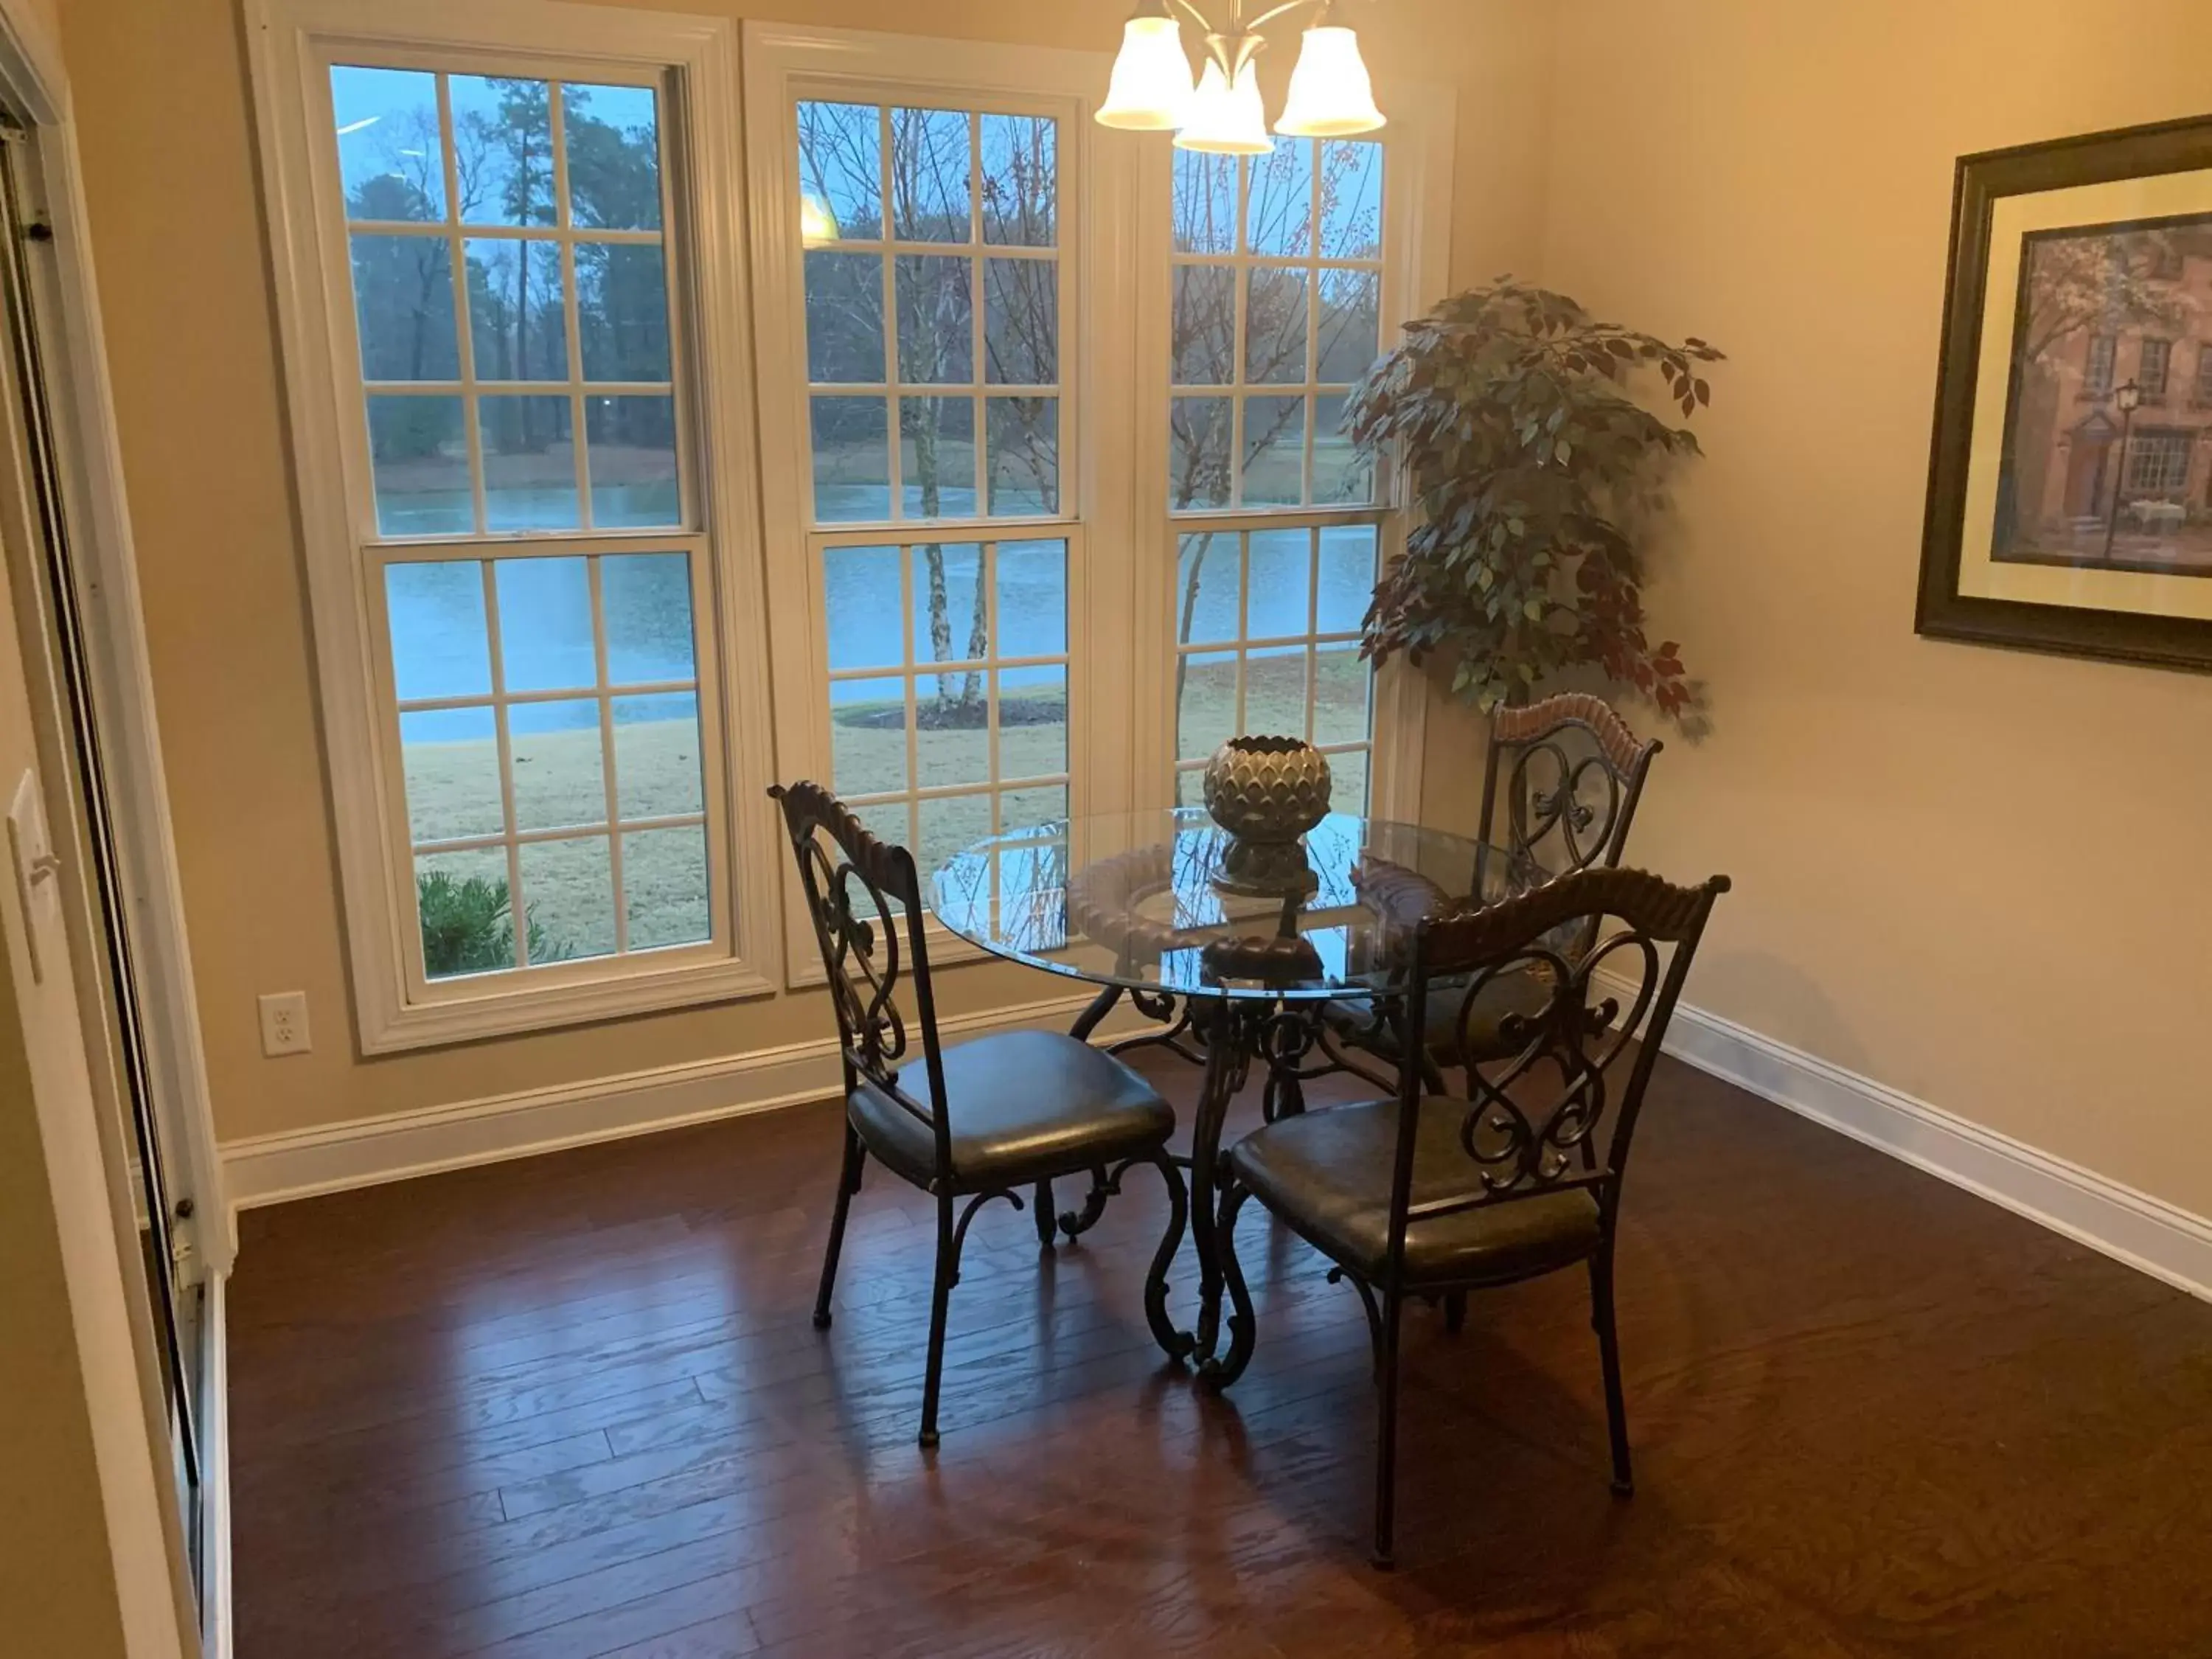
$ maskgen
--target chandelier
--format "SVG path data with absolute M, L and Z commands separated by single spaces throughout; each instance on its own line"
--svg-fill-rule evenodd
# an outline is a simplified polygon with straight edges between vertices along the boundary
M 1265 154 L 1272 149 L 1254 62 L 1266 44 L 1260 29 L 1273 21 L 1310 4 L 1320 7 L 1314 22 L 1305 29 L 1285 106 L 1273 131 L 1286 137 L 1332 137 L 1370 131 L 1384 125 L 1352 28 L 1336 22 L 1337 0 L 1287 0 L 1247 19 L 1244 0 L 1231 0 L 1229 25 L 1218 30 L 1192 0 L 1144 0 L 1125 26 L 1124 40 L 1113 66 L 1106 101 L 1094 117 L 1102 125 L 1131 131 L 1174 131 L 1178 148 L 1214 154 Z M 1173 6 L 1206 31 L 1206 60 L 1195 88 L 1182 46 L 1180 23 Z

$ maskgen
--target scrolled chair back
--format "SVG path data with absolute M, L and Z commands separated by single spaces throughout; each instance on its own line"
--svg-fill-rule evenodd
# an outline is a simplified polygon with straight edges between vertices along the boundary
M 1641 871 L 1601 867 L 1572 872 L 1504 902 L 1422 920 L 1413 934 L 1407 1017 L 1411 1027 L 1400 1078 L 1401 1109 L 1391 1236 L 1401 1250 L 1406 1223 L 1575 1188 L 1592 1188 L 1608 1228 L 1646 1085 L 1713 903 L 1730 885 L 1725 875 L 1686 889 Z M 1532 969 L 1551 990 L 1539 1012 L 1506 1015 L 1499 1030 L 1510 1058 L 1452 1067 L 1465 1079 L 1459 1097 L 1430 1095 L 1422 1064 L 1432 987 L 1449 982 L 1458 1022 L 1454 1049 L 1468 1053 L 1464 1028 L 1493 979 Z M 1414 1203 L 1409 1190 L 1420 1114 L 1459 1110 L 1458 1140 L 1478 1178 L 1473 1189 Z M 1615 1093 L 1613 1067 L 1633 1037 L 1641 1041 L 1627 1077 Z
M 1565 693 L 1525 705 L 1500 707 L 1492 715 L 1480 818 L 1485 842 L 1500 845 L 1556 874 L 1619 863 L 1650 765 L 1662 746 L 1658 739 L 1641 740 L 1608 702 L 1587 693 Z
M 768 790 L 781 806 L 836 1012 L 848 1092 L 863 1079 L 934 1128 L 940 1169 L 951 1169 L 949 1123 L 929 1103 L 946 1099 L 927 960 L 924 910 L 917 867 L 908 848 L 876 837 L 834 794 L 817 783 L 802 781 Z M 927 1103 L 900 1085 L 902 1064 L 911 1064 L 908 1026 L 897 1000 L 902 981 L 910 980 L 928 1085 Z

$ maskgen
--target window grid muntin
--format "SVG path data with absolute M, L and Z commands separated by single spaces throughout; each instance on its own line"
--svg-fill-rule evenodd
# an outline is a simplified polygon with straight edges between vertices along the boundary
M 2084 390 L 2093 394 L 2109 393 L 2113 387 L 2117 364 L 2118 338 L 2112 334 L 2098 334 L 2091 337 L 2087 344 L 2084 371 Z
M 1323 149 L 1326 145 L 1375 142 L 1338 138 L 1276 140 L 1307 147 L 1309 235 L 1304 255 L 1261 253 L 1251 249 L 1250 200 L 1255 165 L 1268 157 L 1237 156 L 1233 195 L 1234 228 L 1231 252 L 1187 252 L 1176 246 L 1170 231 L 1171 297 L 1174 270 L 1207 268 L 1231 272 L 1232 320 L 1228 356 L 1231 376 L 1227 381 L 1190 382 L 1176 380 L 1172 296 L 1168 335 L 1170 399 L 1226 397 L 1231 400 L 1227 503 L 1170 507 L 1176 519 L 1230 512 L 1271 513 L 1303 508 L 1366 506 L 1377 500 L 1382 477 L 1370 466 L 1367 501 L 1316 501 L 1313 453 L 1322 400 L 1346 395 L 1355 382 L 1321 381 L 1322 275 L 1331 271 L 1372 276 L 1378 305 L 1378 338 L 1387 251 L 1370 258 L 1322 256 Z M 1254 381 L 1248 374 L 1249 295 L 1255 273 L 1270 270 L 1298 272 L 1304 281 L 1304 372 L 1297 381 Z M 1299 462 L 1300 500 L 1297 504 L 1244 504 L 1247 404 L 1250 397 L 1301 397 L 1304 409 Z M 1393 171 L 1379 143 L 1375 145 L 1382 181 L 1376 203 L 1378 246 L 1383 245 Z M 1171 434 L 1168 471 L 1172 481 L 1174 453 Z
M 2187 431 L 2153 430 L 2137 432 L 2129 445 L 2124 492 L 2127 495 L 2179 495 L 2185 491 L 2194 434 Z
M 1353 383 L 1322 380 L 1322 276 L 1334 271 L 1364 275 L 1373 283 L 1377 308 L 1377 347 L 1381 347 L 1381 311 L 1387 292 L 1389 200 L 1398 185 L 1386 154 L 1378 144 L 1372 160 L 1381 176 L 1375 201 L 1376 253 L 1370 257 L 1328 257 L 1323 211 L 1326 144 L 1348 141 L 1297 140 L 1307 147 L 1307 234 L 1304 253 L 1264 253 L 1253 251 L 1252 198 L 1255 166 L 1267 157 L 1238 158 L 1231 198 L 1234 223 L 1227 252 L 1187 251 L 1176 245 L 1180 224 L 1170 229 L 1170 325 L 1165 331 L 1170 400 L 1226 397 L 1231 400 L 1227 503 L 1176 507 L 1173 497 L 1176 453 L 1172 429 L 1166 457 L 1175 581 L 1168 627 L 1180 683 L 1194 659 L 1234 658 L 1233 732 L 1250 732 L 1251 665 L 1255 653 L 1302 647 L 1303 694 L 1298 736 L 1313 741 L 1320 713 L 1322 651 L 1358 646 L 1360 629 L 1321 629 L 1322 534 L 1328 528 L 1359 527 L 1370 533 L 1379 563 L 1387 508 L 1383 471 L 1370 466 L 1365 501 L 1316 501 L 1315 447 L 1322 402 L 1347 395 Z M 1174 272 L 1202 268 L 1231 273 L 1231 333 L 1226 353 L 1230 379 L 1210 382 L 1180 380 L 1173 308 Z M 1304 289 L 1304 372 L 1296 381 L 1251 380 L 1249 335 L 1253 273 L 1269 270 L 1300 272 Z M 1251 535 L 1297 530 L 1308 534 L 1307 629 L 1296 635 L 1251 634 Z M 1246 502 L 1248 401 L 1255 397 L 1298 397 L 1304 425 L 1298 447 L 1299 505 Z M 1183 544 L 1194 537 L 1236 537 L 1237 572 L 1237 633 L 1232 640 L 1182 640 Z M 1376 709 L 1372 672 L 1366 684 L 1364 737 L 1317 744 L 1324 755 L 1362 755 L 1364 787 L 1372 791 Z M 1182 699 L 1170 697 L 1168 709 L 1177 799 L 1185 776 L 1203 771 L 1209 757 L 1183 755 Z
M 899 554 L 901 661 L 824 671 L 823 709 L 833 721 L 835 705 L 827 692 L 838 684 L 899 679 L 904 703 L 905 788 L 839 793 L 855 811 L 895 805 L 905 807 L 907 845 L 921 853 L 921 810 L 924 801 L 982 797 L 988 801 L 990 834 L 1003 830 L 1006 795 L 1024 789 L 1060 787 L 1072 793 L 1071 770 L 1075 717 L 1072 667 L 1073 631 L 1068 595 L 1076 545 L 1071 534 L 983 532 L 958 536 L 934 534 L 938 526 L 931 520 L 933 534 L 923 539 L 902 538 L 891 544 Z M 969 542 L 978 544 L 978 580 L 985 603 L 989 653 L 983 658 L 927 659 L 920 655 L 915 629 L 916 558 L 927 546 Z M 986 704 L 987 764 L 984 780 L 940 785 L 922 784 L 920 763 L 919 683 L 921 677 L 972 672 L 983 674 Z M 1062 550 L 1063 648 L 1057 653 L 1000 654 L 999 557 L 1001 544 L 1059 543 Z M 1005 774 L 999 677 L 1004 671 L 1057 667 L 1068 704 L 1062 767 L 1054 773 Z M 840 534 L 813 538 L 812 558 L 823 622 L 822 652 L 826 664 L 828 651 L 827 555 L 835 548 L 886 546 L 880 538 L 842 526 Z M 833 739 L 823 745 L 835 778 Z
M 821 532 L 857 526 L 927 526 L 932 533 L 955 526 L 988 526 L 992 532 L 1010 526 L 1065 524 L 1074 519 L 1075 411 L 1066 325 L 1073 311 L 1066 230 L 1068 164 L 1063 118 L 1054 112 L 1015 107 L 1011 100 L 957 104 L 869 95 L 842 89 L 801 87 L 788 111 L 795 127 L 799 104 L 815 102 L 874 108 L 878 123 L 878 236 L 852 237 L 840 225 L 834 238 L 799 237 L 800 276 L 797 287 L 803 329 L 806 303 L 805 257 L 811 252 L 864 253 L 878 259 L 885 375 L 880 382 L 805 380 L 805 410 L 799 428 L 805 466 L 801 485 L 809 529 Z M 963 240 L 930 241 L 895 236 L 893 110 L 959 113 L 966 119 L 969 156 L 969 233 Z M 963 382 L 905 382 L 898 373 L 897 266 L 902 257 L 963 258 L 969 269 L 970 376 Z M 1054 129 L 1052 243 L 1046 245 L 992 242 L 985 236 L 981 121 L 990 114 L 1050 122 Z M 885 414 L 887 515 L 882 519 L 824 520 L 817 508 L 812 410 L 824 398 L 881 402 Z M 988 261 L 1002 258 L 1034 260 L 1055 265 L 1055 379 L 1049 382 L 991 382 L 986 358 Z M 907 514 L 900 426 L 901 403 L 907 396 L 966 400 L 971 406 L 975 514 L 932 518 Z M 990 514 L 989 407 L 993 401 L 1045 397 L 1055 398 L 1055 511 L 1042 514 Z M 803 142 L 794 140 L 799 198 L 807 193 Z
M 380 527 L 374 460 L 367 448 L 368 483 L 362 505 L 362 542 L 395 544 L 471 538 L 482 540 L 697 530 L 701 492 L 689 399 L 680 370 L 684 337 L 683 308 L 677 301 L 677 219 L 668 131 L 672 102 L 662 79 L 629 80 L 613 71 L 574 76 L 545 65 L 512 68 L 507 74 L 441 56 L 378 52 L 373 63 L 364 55 L 336 56 L 324 67 L 392 69 L 434 74 L 445 211 L 437 220 L 353 219 L 340 201 L 348 256 L 347 295 L 357 301 L 350 262 L 351 238 L 366 234 L 441 240 L 447 247 L 459 380 L 373 380 L 364 374 L 356 313 L 349 308 L 352 380 L 364 397 L 459 398 L 469 469 L 473 530 L 392 535 Z M 455 75 L 544 81 L 548 87 L 555 222 L 547 225 L 479 224 L 462 218 L 450 79 Z M 561 260 L 568 374 L 561 380 L 480 381 L 475 374 L 473 329 L 468 307 L 465 243 L 471 240 L 554 241 Z M 626 85 L 653 92 L 661 228 L 655 230 L 579 228 L 574 222 L 566 139 L 567 89 L 570 87 Z M 579 521 L 571 528 L 493 530 L 489 525 L 481 408 L 483 396 L 564 396 L 568 403 Z M 670 378 L 665 380 L 595 381 L 585 378 L 574 251 L 579 244 L 653 246 L 662 248 L 664 325 L 668 337 Z M 672 399 L 677 468 L 677 517 L 668 526 L 596 526 L 590 486 L 586 410 L 590 397 L 662 396 Z
M 730 951 L 732 875 L 723 818 L 726 787 L 722 721 L 714 699 L 719 678 L 714 541 L 702 520 L 706 490 L 691 392 L 684 224 L 678 210 L 678 107 L 665 74 L 616 63 L 578 64 L 501 53 L 494 66 L 476 53 L 379 47 L 373 53 L 335 52 L 317 59 L 323 87 L 340 66 L 398 70 L 434 75 L 444 211 L 435 219 L 396 221 L 349 217 L 336 155 L 324 151 L 337 202 L 344 301 L 337 337 L 339 385 L 356 387 L 352 443 L 364 464 L 355 548 L 374 594 L 372 614 L 379 649 L 374 661 L 403 872 L 402 936 L 411 999 L 448 997 L 458 988 L 518 970 L 551 982 L 605 974 L 624 964 L 717 958 Z M 607 651 L 599 559 L 629 553 L 680 555 L 688 562 L 693 675 L 684 679 L 521 691 L 507 690 L 492 562 L 542 556 L 582 558 L 592 588 L 595 656 Z M 586 699 L 599 703 L 603 779 L 608 792 L 619 790 L 621 773 L 611 752 L 614 699 L 661 695 L 692 697 L 702 811 L 648 817 L 616 815 L 598 824 L 519 830 L 510 708 Z M 483 224 L 462 217 L 450 80 L 455 75 L 545 82 L 553 224 Z M 374 380 L 365 376 L 351 251 L 355 235 L 391 235 L 439 241 L 447 258 L 459 380 Z M 482 380 L 474 376 L 475 333 L 467 304 L 466 243 L 502 240 L 552 243 L 559 249 L 567 375 L 559 380 Z M 369 397 L 447 398 L 460 401 L 474 529 L 386 535 L 378 526 L 375 473 L 365 418 Z M 492 687 L 484 696 L 398 699 L 386 574 L 392 566 L 416 562 L 477 562 L 485 587 L 485 642 Z M 659 229 L 578 226 L 568 174 L 568 93 L 572 88 L 626 87 L 653 94 Z M 480 398 L 500 395 L 564 397 L 568 404 L 577 517 L 574 527 L 490 529 Z M 501 834 L 417 840 L 410 811 L 400 715 L 475 708 L 491 710 L 500 783 Z M 668 380 L 619 381 L 586 379 L 575 248 L 599 245 L 661 248 L 661 321 L 667 343 Z M 515 939 L 514 968 L 427 977 L 416 883 L 419 856 L 503 849 Z M 671 399 L 676 468 L 677 516 L 667 525 L 597 525 L 590 475 L 589 398 L 648 395 Z M 528 896 L 520 866 L 525 846 L 594 839 L 606 842 L 615 949 L 570 960 L 528 962 Z M 694 940 L 633 948 L 623 838 L 645 830 L 690 829 L 702 836 L 706 936 Z
M 422 977 L 434 988 L 483 977 L 490 971 L 541 973 L 579 963 L 600 964 L 722 946 L 727 937 L 722 861 L 718 851 L 716 802 L 722 785 L 706 673 L 714 639 L 701 545 L 679 538 L 638 538 L 636 548 L 554 544 L 486 546 L 477 541 L 453 541 L 434 548 L 410 543 L 372 561 L 379 611 L 387 643 L 382 670 L 408 866 L 409 909 L 415 920 L 410 949 L 419 963 L 422 941 L 413 894 L 417 860 L 426 856 L 471 852 L 504 851 L 516 961 L 510 969 Z M 386 574 L 398 565 L 475 562 L 482 585 L 489 682 L 486 693 L 400 699 L 392 683 Z M 594 684 L 509 690 L 495 565 L 532 558 L 584 560 L 591 603 Z M 491 711 L 499 776 L 501 831 L 472 836 L 417 838 L 405 804 L 405 744 L 401 736 L 403 715 L 472 709 Z M 535 704 L 587 701 L 596 702 L 606 815 L 600 822 L 520 828 L 510 709 Z M 611 679 L 601 560 L 628 554 L 684 556 L 687 564 L 693 672 L 690 678 L 642 681 Z M 530 898 L 522 872 L 521 850 L 525 846 L 588 840 L 608 842 L 615 948 L 563 962 L 531 963 L 527 956 Z M 620 780 L 613 714 L 616 698 L 688 695 L 694 699 L 702 806 L 694 812 L 624 816 L 619 810 Z M 629 896 L 620 845 L 623 836 L 649 830 L 698 829 L 706 844 L 708 937 L 675 945 L 629 946 Z
M 1182 544 L 1194 536 L 1235 536 L 1237 557 L 1237 631 L 1233 637 L 1183 641 L 1180 615 L 1170 618 L 1179 679 L 1190 659 L 1234 656 L 1235 670 L 1232 733 L 1249 732 L 1249 665 L 1254 653 L 1303 647 L 1304 689 L 1301 731 L 1292 734 L 1315 743 L 1319 708 L 1321 653 L 1325 647 L 1358 647 L 1362 629 L 1322 629 L 1320 619 L 1322 599 L 1322 538 L 1326 528 L 1371 526 L 1372 519 L 1340 519 L 1321 524 L 1304 515 L 1284 521 L 1245 517 L 1202 525 L 1177 519 L 1177 603 L 1182 596 Z M 1298 634 L 1252 635 L 1251 537 L 1255 534 L 1299 531 L 1307 534 L 1307 627 Z M 1366 699 L 1365 737 L 1315 744 L 1326 756 L 1357 753 L 1370 757 L 1374 748 L 1375 696 L 1370 672 Z M 1181 708 L 1172 708 L 1176 776 L 1204 770 L 1211 756 L 1186 756 L 1182 752 Z M 1380 556 L 1380 528 L 1374 530 L 1378 567 Z M 1366 775 L 1371 789 L 1371 760 Z
M 2146 337 L 2139 343 L 2137 378 L 2142 396 L 2147 399 L 2160 399 L 2166 395 L 2170 374 L 2173 342 L 2156 337 Z

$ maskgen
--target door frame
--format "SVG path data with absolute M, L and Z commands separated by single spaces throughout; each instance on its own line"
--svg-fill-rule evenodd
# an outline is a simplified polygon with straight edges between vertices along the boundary
M 101 735 L 131 893 L 131 915 L 156 1093 L 195 1210 L 183 1224 L 200 1278 L 227 1274 L 236 1253 L 235 1218 L 225 1192 L 210 1099 L 143 617 L 110 386 L 75 129 L 57 51 L 23 0 L 0 0 L 0 94 L 31 117 L 52 258 L 33 261 L 41 350 L 52 373 L 48 384 L 65 519 L 72 527 L 97 702 L 108 725 Z
M 33 334 L 41 362 L 62 517 L 68 529 L 114 830 L 156 1115 L 191 1216 L 170 1220 L 184 1247 L 185 1278 L 204 1290 L 198 1383 L 204 1567 L 197 1613 L 177 1506 L 160 1476 L 170 1463 L 167 1420 L 143 1302 L 131 1291 L 137 1229 L 118 1124 L 100 1123 L 97 1085 L 92 1109 L 52 1115 L 41 1103 L 57 1205 L 87 1210 L 96 1198 L 83 1179 L 90 1159 L 108 1171 L 106 1219 L 115 1227 L 118 1271 L 92 1275 L 70 1287 L 96 1441 L 106 1440 L 101 1471 L 112 1553 L 131 1659 L 228 1655 L 231 1647 L 223 1293 L 236 1248 L 235 1219 L 223 1184 L 207 1084 L 143 618 L 108 374 L 76 137 L 59 45 L 31 0 L 0 0 L 0 97 L 27 125 L 25 177 L 49 231 L 30 260 Z M 43 787 L 57 838 L 74 852 L 82 811 L 56 757 L 70 749 L 69 717 L 50 666 L 26 661 Z M 100 925 L 86 871 L 69 870 L 71 957 L 85 952 L 84 927 Z M 88 1060 L 102 1053 L 109 1017 L 97 999 L 79 1010 Z M 11 488 L 20 526 L 37 528 L 27 479 Z M 48 618 L 18 617 L 18 634 L 45 633 Z M 131 1468 L 140 1437 L 151 1469 Z M 14 428 L 22 417 L 12 405 L 0 415 Z M 129 1354 L 110 1339 L 127 1331 Z

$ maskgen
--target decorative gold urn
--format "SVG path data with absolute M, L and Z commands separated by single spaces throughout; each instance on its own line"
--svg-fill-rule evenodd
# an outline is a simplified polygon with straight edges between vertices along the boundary
M 1317 884 L 1298 839 L 1327 815 L 1333 782 L 1326 757 L 1303 738 L 1249 735 L 1231 738 L 1214 751 L 1204 775 L 1203 795 L 1207 812 L 1229 836 L 1214 883 L 1226 890 L 1255 894 L 1278 894 L 1304 891 Z

